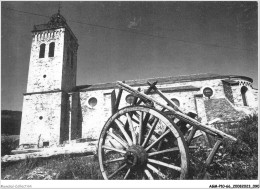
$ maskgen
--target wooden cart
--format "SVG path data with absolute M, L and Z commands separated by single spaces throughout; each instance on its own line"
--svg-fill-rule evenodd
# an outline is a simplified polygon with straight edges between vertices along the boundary
M 104 179 L 129 179 L 133 180 L 146 179 L 190 179 L 188 172 L 190 162 L 189 155 L 189 151 L 197 146 L 191 146 L 197 132 L 201 132 L 206 136 L 213 136 L 215 143 L 210 152 L 206 160 L 204 168 L 200 174 L 202 178 L 221 144 L 224 137 L 235 141 L 237 139 L 215 128 L 211 125 L 201 123 L 195 119 L 196 114 L 190 112 L 184 113 L 156 87 L 156 82 L 152 83 L 148 82 L 149 88 L 143 93 L 122 82 L 117 82 L 119 90 L 114 106 L 112 108 L 113 115 L 106 122 L 101 132 L 98 144 L 98 154 L 100 169 Z M 127 91 L 134 96 L 132 104 L 119 110 L 118 109 L 123 90 Z M 162 103 L 162 100 L 152 98 L 149 94 L 152 92 L 157 94 L 167 103 Z

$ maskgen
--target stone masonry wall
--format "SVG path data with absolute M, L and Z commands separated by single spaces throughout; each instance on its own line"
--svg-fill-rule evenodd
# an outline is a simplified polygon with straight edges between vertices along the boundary
M 254 102 L 254 107 L 258 107 L 258 90 L 253 88 L 252 87 L 252 91 Z
M 82 138 L 82 111 L 81 106 L 79 93 L 72 93 L 71 96 L 71 110 L 70 108 L 71 116 L 71 130 L 70 134 L 71 136 L 71 140 L 73 140 L 78 138 Z
M 70 114 L 69 109 L 70 107 L 69 96 L 66 92 L 62 92 L 61 105 L 61 112 L 60 129 L 60 144 L 61 144 L 69 139 L 69 128 Z
M 110 94 L 104 95 L 103 91 L 92 91 L 88 92 L 81 92 L 80 95 L 80 100 L 81 104 L 80 104 L 82 111 L 82 138 L 87 138 L 98 139 L 101 132 L 101 130 L 105 122 L 111 115 L 111 99 Z M 90 98 L 95 97 L 97 99 L 97 103 L 95 107 L 91 107 L 88 102 Z
M 226 82 L 223 82 L 223 87 L 226 98 L 231 102 L 234 103 L 233 95 L 231 86 L 229 86 L 231 85 Z
M 252 84 L 248 82 L 245 82 L 239 81 L 239 85 L 232 86 L 232 91 L 234 100 L 234 104 L 239 107 L 244 106 L 241 91 L 241 89 L 243 86 L 247 87 L 248 91 L 246 93 L 246 97 L 247 103 L 249 107 L 257 107 L 258 105 L 258 100 L 257 98 L 258 92 L 255 92 L 256 90 L 252 88 Z
M 226 98 L 222 98 L 218 99 L 209 99 L 204 101 L 206 110 L 206 113 L 208 121 L 210 121 L 216 118 L 220 118 L 222 123 L 223 122 L 238 121 L 246 115 L 244 112 L 237 111 L 232 105 Z
M 111 98 L 110 94 L 113 89 L 108 89 L 104 90 L 99 90 L 80 92 L 80 98 L 82 113 L 82 138 L 91 138 L 98 139 L 101 131 L 104 125 L 107 120 L 111 115 Z M 181 91 L 165 92 L 164 94 L 169 98 L 175 98 L 179 100 L 181 109 L 186 112 L 192 111 L 198 114 L 202 118 L 204 122 L 207 121 L 204 104 L 204 99 L 208 99 L 202 95 L 203 87 L 210 87 L 214 90 L 212 98 L 224 98 L 225 94 L 223 88 L 223 82 L 219 79 L 214 80 L 196 81 L 193 82 L 178 83 L 159 85 L 156 86 L 159 88 L 175 87 L 184 86 L 193 86 L 202 89 L 198 91 Z M 125 100 L 126 96 L 130 93 L 124 91 L 122 95 L 120 104 L 119 109 L 129 105 Z M 95 97 L 97 100 L 97 105 L 93 108 L 88 104 L 88 100 L 92 97 Z M 151 96 L 164 103 L 164 100 L 160 98 L 157 94 L 152 94 Z M 143 91 L 149 87 L 146 86 L 141 86 L 141 91 Z M 198 99 L 195 99 L 195 95 L 199 95 L 202 96 Z M 118 92 L 118 89 L 116 89 L 116 96 Z M 197 108 L 195 101 L 197 101 Z M 139 87 L 133 87 L 136 89 Z
M 49 145 L 58 145 L 60 141 L 60 131 L 61 109 L 61 100 L 62 96 L 60 91 L 55 93 L 38 94 L 28 95 L 24 95 L 22 120 L 20 136 L 20 144 L 31 143 L 37 144 L 39 140 L 39 144 L 41 147 L 43 142 L 49 142 Z
M 62 29 L 50 30 L 42 32 L 35 32 L 33 33 L 31 50 L 30 61 L 28 80 L 27 89 L 27 93 L 36 92 L 55 90 L 61 90 L 62 70 L 62 66 L 64 46 L 64 30 L 66 29 L 60 28 Z M 51 42 L 55 42 L 55 46 L 54 57 L 48 57 L 49 49 L 49 45 Z M 39 58 L 40 45 L 44 43 L 46 44 L 45 51 L 45 58 Z
M 204 101 L 203 95 L 197 94 L 199 95 L 195 95 L 195 100 L 196 112 L 200 122 L 202 123 L 206 123 L 208 120 L 206 115 L 206 111 Z
M 77 47 L 78 47 L 77 43 L 74 38 L 72 38 L 71 34 L 67 31 L 65 32 L 64 43 L 64 51 L 63 60 L 62 79 L 62 90 L 69 91 L 71 91 L 76 85 L 76 81 L 77 63 Z

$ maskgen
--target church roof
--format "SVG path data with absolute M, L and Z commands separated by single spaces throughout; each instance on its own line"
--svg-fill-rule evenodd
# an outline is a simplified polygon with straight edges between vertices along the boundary
M 250 82 L 254 82 L 251 78 L 243 76 L 229 75 L 223 75 L 207 73 L 202 73 L 204 74 L 197 74 L 178 76 L 163 77 L 133 80 L 129 80 L 125 81 L 125 83 L 131 86 L 147 86 L 147 81 L 152 82 L 153 82 L 157 81 L 159 85 L 163 84 L 180 83 L 185 82 L 198 81 L 216 79 L 241 79 L 246 80 Z M 85 85 L 77 86 L 75 90 L 78 91 L 84 91 L 97 90 L 113 88 L 117 87 L 116 82 L 112 82 L 110 83 L 102 83 L 90 85 Z

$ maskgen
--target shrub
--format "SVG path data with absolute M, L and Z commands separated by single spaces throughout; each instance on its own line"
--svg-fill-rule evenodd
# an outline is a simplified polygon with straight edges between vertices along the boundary
M 208 175 L 210 179 L 245 179 L 243 180 L 252 179 L 258 179 L 258 116 L 253 114 L 253 116 L 247 117 L 241 120 L 236 126 L 238 128 L 236 134 L 234 135 L 238 140 L 235 142 L 228 140 L 224 140 L 222 145 L 219 149 L 214 158 L 212 163 L 208 169 Z M 200 146 L 197 150 L 191 153 L 191 172 L 196 174 L 202 170 L 207 156 L 208 156 L 209 152 L 204 146 Z M 198 175 L 193 175 L 193 179 L 198 179 Z

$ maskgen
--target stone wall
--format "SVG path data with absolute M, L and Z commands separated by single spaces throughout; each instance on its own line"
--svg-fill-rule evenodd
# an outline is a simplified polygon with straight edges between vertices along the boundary
M 240 107 L 244 106 L 243 100 L 242 98 L 241 89 L 243 86 L 247 87 L 246 98 L 247 103 L 249 107 L 257 107 L 258 105 L 258 100 L 257 95 L 258 97 L 258 90 L 256 93 L 256 90 L 252 88 L 252 86 L 246 82 L 241 82 L 240 80 L 239 85 L 232 86 L 232 91 L 233 95 L 234 103 L 236 106 Z
M 76 85 L 76 81 L 77 63 L 77 51 L 78 45 L 75 39 L 74 39 L 69 31 L 67 31 L 65 32 L 64 43 L 64 50 L 63 61 L 62 80 L 62 90 L 69 91 L 71 91 Z
M 60 97 L 59 101 L 63 105 L 59 105 L 59 112 L 61 117 L 60 124 L 56 118 L 52 121 L 57 125 L 55 128 L 60 126 L 60 130 L 57 131 L 58 135 L 52 136 L 54 143 L 58 143 L 58 137 L 61 144 L 64 140 L 80 138 L 87 138 L 98 139 L 102 129 L 105 123 L 112 114 L 111 103 L 111 94 L 114 89 L 110 88 L 111 89 L 101 89 L 95 90 L 87 89 L 84 91 L 71 93 L 70 101 L 68 96 L 65 92 Z M 234 102 L 235 104 L 242 94 L 235 95 L 237 92 L 234 87 L 227 86 L 219 79 L 212 80 L 188 82 L 163 84 L 164 85 L 157 85 L 158 88 L 172 89 L 165 92 L 164 93 L 169 99 L 174 98 L 178 99 L 180 103 L 180 109 L 187 113 L 187 112 L 191 111 L 198 114 L 198 116 L 203 123 L 210 121 L 216 118 L 219 118 L 223 121 L 234 121 L 246 115 L 242 112 L 238 111 L 226 97 L 232 94 L 234 95 Z M 34 102 L 36 104 L 42 101 L 44 105 L 48 99 L 52 97 L 50 93 L 48 98 L 45 93 L 37 96 L 41 99 L 35 100 L 31 100 L 30 105 L 25 102 L 25 106 L 33 106 Z M 126 96 L 130 93 L 124 91 L 121 98 L 119 109 L 129 105 L 126 101 Z M 205 87 L 209 87 L 213 89 L 213 94 L 209 99 L 203 95 L 203 90 Z M 155 98 L 164 104 L 166 102 L 156 94 L 151 94 L 151 97 Z M 58 107 L 58 100 L 54 106 L 53 110 L 45 111 L 48 114 L 58 114 L 58 111 L 53 113 L 56 106 Z M 48 127 L 47 132 L 51 130 L 53 123 L 49 121 L 44 127 Z M 34 123 L 23 123 L 31 126 L 26 129 L 27 135 L 29 135 L 29 131 Z M 37 131 L 32 135 L 35 139 L 28 139 L 28 141 L 37 141 Z M 149 86 L 140 86 L 141 92 L 144 92 Z M 93 97 L 97 100 L 94 104 L 89 102 Z M 24 120 L 32 120 L 34 119 L 38 121 L 36 118 L 27 118 Z M 24 110 L 28 112 L 36 112 L 36 110 Z M 116 87 L 115 92 L 117 96 L 119 90 Z M 34 99 L 33 95 L 28 95 L 24 97 L 31 96 L 30 98 Z M 52 107 L 50 102 L 49 106 L 46 104 L 46 110 L 48 106 Z M 38 110 L 37 115 L 42 112 Z M 138 86 L 133 87 L 137 90 Z M 49 137 L 48 140 L 52 140 Z M 46 132 L 42 130 L 41 132 Z
M 198 116 L 203 123 L 207 122 L 212 120 L 216 118 L 219 118 L 224 121 L 236 121 L 245 116 L 246 115 L 243 111 L 239 111 L 233 106 L 231 102 L 234 94 L 234 102 L 236 103 L 238 98 L 242 95 L 236 91 L 234 91 L 234 87 L 228 86 L 223 83 L 221 79 L 216 79 L 212 80 L 207 80 L 190 82 L 174 83 L 165 84 L 161 85 L 157 85 L 158 88 L 173 88 L 173 90 L 176 86 L 179 90 L 168 91 L 163 94 L 170 99 L 175 98 L 179 100 L 180 104 L 180 109 L 187 113 L 187 112 L 191 111 L 198 114 Z M 111 93 L 113 89 L 103 89 L 98 90 L 88 90 L 80 92 L 80 103 L 82 111 L 82 138 L 93 138 L 98 139 L 100 133 L 102 128 L 106 121 L 111 115 L 112 112 L 111 107 Z M 130 93 L 123 91 L 121 99 L 119 109 L 129 105 L 126 101 L 126 96 Z M 209 87 L 213 89 L 213 94 L 209 99 L 203 95 L 203 90 L 205 87 Z M 91 97 L 95 97 L 97 100 L 97 104 L 95 107 L 91 107 L 88 102 Z M 165 103 L 163 99 L 156 94 L 151 94 L 151 97 L 156 98 L 159 102 Z M 194 89 L 188 90 L 184 86 L 192 86 L 198 88 L 199 90 Z M 140 86 L 141 92 L 144 92 L 148 87 L 146 86 Z M 116 95 L 117 95 L 119 89 L 115 89 Z M 139 86 L 132 87 L 137 90 Z M 185 90 L 180 89 L 182 86 Z M 228 97 L 229 99 L 225 98 Z
M 62 127 L 60 123 L 61 119 L 61 108 L 62 92 L 57 92 L 55 93 L 38 94 L 28 95 L 24 95 L 22 120 L 20 138 L 20 144 L 31 143 L 37 144 L 39 140 L 39 145 L 42 146 L 43 142 L 49 142 L 49 145 L 58 145 L 60 142 L 60 131 Z
M 35 32 L 33 33 L 31 50 L 29 70 L 28 79 L 27 89 L 27 93 L 46 91 L 57 90 L 61 90 L 62 70 L 62 65 L 64 49 L 64 30 L 66 29 L 60 28 L 62 29 L 50 30 L 42 32 Z M 55 46 L 54 57 L 48 57 L 49 49 L 49 45 L 51 42 L 55 42 Z M 39 58 L 40 45 L 44 43 L 46 44 L 45 50 L 45 54 L 44 58 Z
M 69 140 L 69 123 L 70 119 L 69 115 L 70 113 L 69 111 L 70 107 L 69 96 L 66 92 L 62 92 L 61 101 L 61 106 L 60 104 L 61 110 L 61 119 L 59 125 L 60 123 L 60 144 L 62 144 L 64 140 L 65 141 Z
M 97 139 L 99 137 L 101 130 L 107 119 L 111 116 L 112 112 L 111 107 L 111 93 L 113 89 L 107 89 L 103 90 L 87 90 L 84 92 L 80 92 L 80 104 L 82 111 L 82 138 L 93 138 Z M 222 83 L 220 79 L 216 80 L 210 80 L 190 82 L 157 85 L 158 88 L 171 88 L 185 86 L 195 86 L 201 90 L 174 90 L 170 92 L 164 92 L 164 95 L 170 99 L 175 98 L 179 100 L 180 104 L 180 108 L 185 112 L 191 111 L 197 113 L 204 123 L 208 120 L 205 113 L 204 100 L 207 98 L 202 95 L 202 91 L 204 87 L 211 87 L 214 92 L 212 98 L 224 97 L 225 96 Z M 129 105 L 126 101 L 126 96 L 130 93 L 123 91 L 121 99 L 119 109 Z M 97 103 L 95 107 L 91 107 L 88 102 L 93 96 L 97 99 Z M 163 99 L 156 94 L 152 94 L 151 97 L 156 98 L 159 102 L 166 103 Z M 148 87 L 146 86 L 140 86 L 141 92 L 144 92 Z M 116 89 L 116 96 L 118 92 L 118 89 Z M 134 87 L 137 91 L 138 86 Z M 199 97 L 195 96 L 199 94 Z
M 199 94 L 194 96 L 195 98 L 195 100 L 196 112 L 200 122 L 205 123 L 208 121 L 206 114 L 205 104 L 204 103 L 204 99 L 202 94 Z
M 223 87 L 226 98 L 232 103 L 234 103 L 233 95 L 231 85 L 228 83 L 223 81 Z
M 70 125 L 71 130 L 70 132 L 71 140 L 77 139 L 78 138 L 82 138 L 82 111 L 80 99 L 79 93 L 72 93 L 71 96 L 70 101 L 71 105 L 70 109 L 71 123 L 71 127 Z
M 49 145 L 57 145 L 69 139 L 70 107 L 69 96 L 67 92 L 72 90 L 76 85 L 77 53 L 77 46 L 78 48 L 77 40 L 72 35 L 68 29 L 62 28 L 58 29 L 50 29 L 43 31 L 33 31 L 29 71 L 27 89 L 27 93 L 24 97 L 23 112 L 23 118 L 21 130 L 21 143 L 38 143 L 39 140 L 43 142 L 49 142 Z M 49 47 L 51 42 L 55 42 L 54 51 L 54 56 L 49 58 Z M 39 57 L 41 44 L 45 44 L 44 57 Z M 79 136 L 80 131 L 72 134 L 74 138 Z M 72 128 L 75 130 L 80 128 L 76 124 L 76 129 Z M 39 119 L 41 115 L 43 118 Z
M 237 121 L 246 116 L 247 115 L 243 112 L 237 111 L 232 105 L 226 98 L 221 98 L 217 99 L 209 99 L 204 101 L 205 105 L 206 113 L 208 121 L 209 121 L 213 120 L 217 118 L 221 119 L 222 122 Z
M 111 97 L 109 91 L 108 91 L 98 90 L 100 91 L 80 92 L 80 104 L 82 112 L 82 138 L 87 138 L 98 139 L 101 132 L 101 130 L 105 122 L 111 115 Z M 89 100 L 93 97 L 97 99 L 97 104 L 93 107 L 89 104 Z M 108 94 L 105 93 L 108 92 Z
M 253 88 L 252 87 L 252 91 L 251 89 L 253 96 L 254 102 L 253 106 L 256 107 L 258 107 L 258 90 Z

